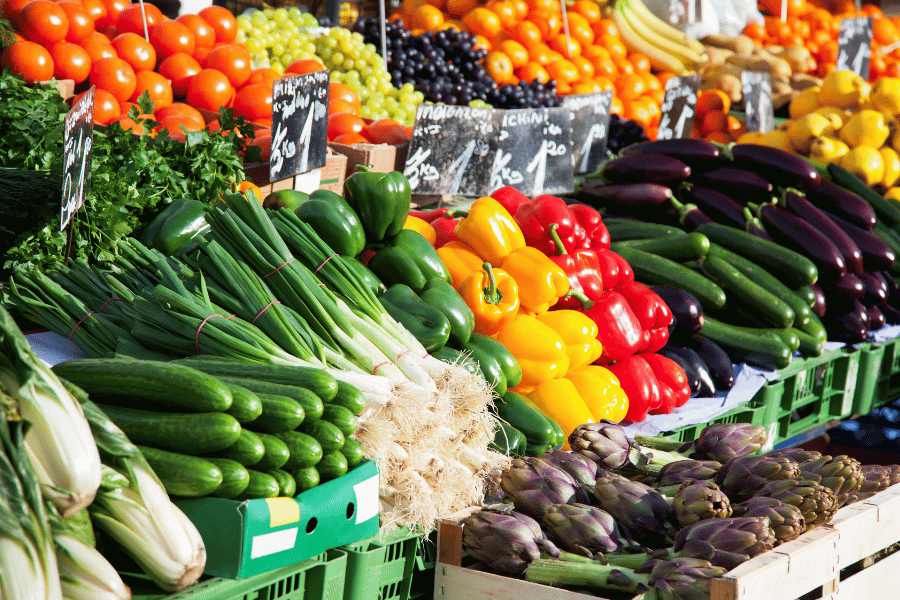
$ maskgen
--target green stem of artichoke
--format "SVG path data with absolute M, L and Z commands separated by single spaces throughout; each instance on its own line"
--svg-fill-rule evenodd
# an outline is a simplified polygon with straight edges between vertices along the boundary
M 565 561 L 549 559 L 537 559 L 531 563 L 526 572 L 526 580 L 536 583 L 554 586 L 568 586 L 610 589 L 634 593 L 638 593 L 646 589 L 647 585 L 645 577 L 635 573 L 629 569 L 625 569 L 597 564 L 575 563 Z
M 675 452 L 685 443 L 664 438 L 636 435 L 634 439 L 636 443 L 645 448 L 670 452 Z

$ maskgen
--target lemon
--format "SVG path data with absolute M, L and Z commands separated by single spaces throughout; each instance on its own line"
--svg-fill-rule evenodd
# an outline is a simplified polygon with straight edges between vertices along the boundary
M 798 153 L 805 154 L 809 153 L 811 144 L 814 139 L 820 136 L 826 136 L 834 134 L 833 126 L 830 120 L 824 116 L 814 113 L 809 113 L 794 121 L 787 121 L 791 124 L 788 129 L 788 133 L 791 143 Z
M 748 132 L 743 134 L 738 138 L 736 142 L 740 144 L 754 144 L 758 143 L 758 141 L 762 134 L 758 132 Z
M 863 145 L 879 148 L 887 141 L 890 133 L 886 120 L 880 112 L 873 110 L 861 110 L 853 115 L 840 131 L 840 138 L 852 148 Z
M 818 98 L 819 106 L 831 105 L 840 108 L 857 108 L 864 101 L 866 96 L 864 92 L 865 82 L 857 75 L 849 71 L 834 71 L 826 76 L 822 83 Z
M 884 176 L 884 161 L 882 156 L 876 148 L 869 146 L 862 145 L 852 149 L 841 158 L 841 166 L 856 175 L 861 179 L 869 186 L 873 186 L 877 183 L 881 182 Z
M 787 131 L 783 130 L 774 130 L 761 135 L 760 135 L 754 143 L 780 149 L 789 152 L 793 152 L 793 148 Z
M 822 106 L 813 111 L 813 113 L 822 115 L 829 119 L 835 132 L 838 132 L 842 127 L 848 118 L 847 113 L 842 109 L 832 106 Z
M 839 162 L 839 159 L 845 155 L 849 150 L 848 146 L 840 140 L 833 137 L 821 136 L 816 138 L 811 142 L 809 157 L 814 160 L 825 163 Z
M 886 146 L 879 149 L 881 155 L 884 163 L 884 173 L 880 183 L 882 187 L 886 189 L 894 186 L 900 179 L 900 155 L 892 148 Z
M 881 112 L 891 115 L 896 115 L 900 114 L 900 78 L 896 77 L 882 77 L 874 84 L 870 98 L 873 107 Z
M 813 111 L 820 106 L 818 98 L 820 89 L 817 85 L 804 90 L 791 100 L 789 107 L 789 114 L 792 119 L 797 119 Z
M 893 187 L 887 191 L 884 195 L 885 198 L 900 202 L 900 187 Z

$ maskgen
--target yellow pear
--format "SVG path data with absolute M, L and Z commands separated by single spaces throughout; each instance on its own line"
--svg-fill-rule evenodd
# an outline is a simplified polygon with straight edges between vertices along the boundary
M 818 100 L 820 106 L 830 105 L 845 109 L 850 108 L 858 108 L 866 97 L 865 88 L 867 84 L 857 75 L 850 71 L 834 71 L 826 76 L 821 85 Z
M 880 112 L 890 115 L 896 115 L 900 114 L 900 77 L 882 77 L 874 84 L 870 98 L 873 107 Z
M 852 148 L 863 145 L 878 148 L 884 145 L 890 135 L 890 131 L 883 115 L 879 111 L 864 109 L 854 114 L 840 130 L 840 138 Z
M 811 144 L 814 139 L 821 136 L 830 136 L 835 132 L 831 121 L 824 116 L 814 113 L 809 113 L 798 119 L 793 121 L 788 121 L 789 125 L 788 132 L 791 143 L 798 153 L 805 155 L 809 153 Z
M 794 150 L 787 131 L 783 130 L 774 130 L 758 136 L 760 137 L 753 143 L 780 149 L 789 152 L 793 152 Z
M 813 86 L 802 91 L 790 101 L 789 108 L 789 114 L 792 119 L 797 119 L 813 111 L 819 107 L 819 103 L 818 98 L 820 90 L 819 86 Z
M 811 143 L 809 157 L 814 160 L 824 163 L 839 162 L 840 158 L 849 151 L 849 147 L 843 142 L 833 137 L 821 136 L 814 139 Z
M 884 146 L 878 150 L 882 157 L 884 164 L 884 173 L 880 183 L 883 189 L 892 188 L 900 179 L 900 154 L 890 147 Z
M 882 156 L 876 148 L 869 146 L 862 145 L 853 148 L 841 158 L 840 165 L 864 181 L 869 187 L 881 182 L 884 176 L 884 161 Z

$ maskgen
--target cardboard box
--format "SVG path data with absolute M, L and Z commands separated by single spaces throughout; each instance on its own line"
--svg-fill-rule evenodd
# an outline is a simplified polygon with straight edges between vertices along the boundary
M 197 527 L 206 545 L 207 559 L 205 574 L 233 578 L 243 578 L 302 561 L 336 547 L 377 535 L 379 528 L 378 505 L 379 471 L 374 463 L 367 462 L 341 478 L 328 482 L 292 498 L 276 498 L 239 501 L 211 497 L 178 501 L 177 504 Z
M 303 174 L 272 182 L 269 179 L 270 168 L 268 163 L 251 163 L 244 166 L 245 173 L 249 180 L 259 186 L 262 192 L 263 199 L 272 192 L 288 189 L 295 189 L 308 192 L 317 189 L 325 189 L 342 194 L 346 168 L 346 156 L 334 152 L 329 149 L 326 154 L 326 165 L 309 173 L 318 173 L 318 180 L 311 190 L 307 189 L 302 189 L 303 181 L 310 174 Z
M 356 165 L 365 165 L 377 172 L 403 171 L 405 166 L 408 143 L 396 146 L 385 144 L 371 144 L 367 143 L 351 145 L 328 142 L 328 148 L 345 156 L 347 160 L 345 178 L 349 176 L 356 171 Z

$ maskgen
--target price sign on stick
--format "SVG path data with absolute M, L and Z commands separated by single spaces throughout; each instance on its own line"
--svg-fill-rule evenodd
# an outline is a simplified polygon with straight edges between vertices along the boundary
M 90 190 L 90 181 L 93 133 L 94 97 L 94 89 L 92 86 L 73 106 L 64 119 L 62 189 L 61 198 L 60 231 L 64 230 L 83 203 Z
M 742 76 L 742 90 L 744 98 L 747 127 L 748 131 L 764 133 L 771 131 L 774 127 L 774 121 L 773 106 L 771 96 L 771 78 L 769 72 L 759 71 L 743 71 Z
M 273 84 L 271 157 L 270 162 L 270 181 L 277 181 L 324 166 L 326 161 L 327 143 L 327 125 L 329 94 L 329 75 L 327 70 L 274 80 Z
M 606 152 L 612 95 L 611 91 L 597 93 L 576 95 L 570 95 L 563 98 L 562 105 L 570 111 L 572 128 L 572 154 L 575 173 L 586 173 L 595 170 L 604 159 Z
M 489 181 L 491 190 L 508 185 L 514 187 L 527 195 L 535 196 L 543 194 L 565 193 L 573 191 L 573 166 L 571 156 L 572 127 L 569 110 L 563 107 L 556 108 L 518 109 L 496 111 L 498 138 L 497 149 L 493 157 Z
M 496 130 L 494 125 L 493 110 L 463 106 L 419 104 L 404 170 L 413 192 L 419 194 L 486 195 L 493 191 L 487 189 L 492 158 L 496 148 Z
M 870 69 L 871 45 L 873 34 L 873 19 L 869 17 L 861 17 L 859 18 L 843 18 L 840 23 L 840 31 L 838 39 L 839 48 L 836 66 L 836 70 L 850 70 L 857 74 L 865 80 L 869 79 Z
M 662 114 L 657 135 L 658 140 L 690 137 L 694 121 L 694 116 L 700 82 L 700 75 L 671 77 L 666 84 L 664 100 L 661 107 Z

